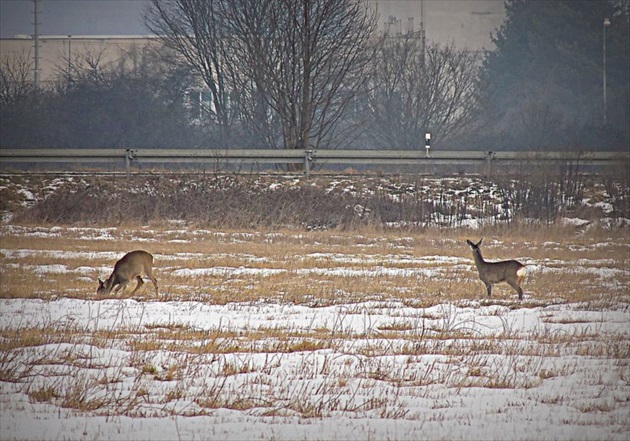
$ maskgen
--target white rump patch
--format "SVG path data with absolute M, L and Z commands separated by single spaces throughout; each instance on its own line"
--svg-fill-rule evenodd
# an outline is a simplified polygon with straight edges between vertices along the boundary
M 521 267 L 517 272 L 516 274 L 520 277 L 524 277 L 526 273 L 527 272 L 526 267 Z

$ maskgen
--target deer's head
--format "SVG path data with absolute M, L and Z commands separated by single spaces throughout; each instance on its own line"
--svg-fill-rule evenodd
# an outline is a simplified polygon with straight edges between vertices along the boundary
M 471 247 L 473 251 L 479 251 L 479 248 L 482 243 L 483 239 L 482 237 L 476 244 L 473 242 L 469 240 L 467 240 L 467 244 Z

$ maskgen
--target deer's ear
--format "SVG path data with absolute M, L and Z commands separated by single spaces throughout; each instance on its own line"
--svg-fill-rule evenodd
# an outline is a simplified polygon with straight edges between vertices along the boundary
M 103 287 L 104 283 L 100 278 L 97 278 L 99 285 L 99 287 Z
M 475 245 L 478 247 L 482 244 L 483 238 L 479 239 L 481 240 Z
M 474 247 L 474 243 L 469 240 L 466 240 L 466 241 L 469 246 Z

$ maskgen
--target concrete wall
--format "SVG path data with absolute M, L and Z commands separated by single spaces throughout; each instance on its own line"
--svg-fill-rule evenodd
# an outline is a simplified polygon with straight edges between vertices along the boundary
M 379 14 L 379 30 L 389 32 L 394 35 L 412 30 L 419 31 L 423 28 L 428 42 L 452 43 L 461 48 L 472 50 L 493 49 L 489 34 L 501 25 L 505 17 L 503 0 L 370 0 L 370 4 Z M 55 80 L 60 74 L 68 69 L 68 61 L 76 64 L 81 57 L 100 57 L 101 67 L 121 62 L 124 57 L 133 64 L 134 54 L 140 54 L 149 44 L 157 44 L 154 36 L 65 36 L 40 36 L 40 83 L 45 86 Z M 16 54 L 33 57 L 34 43 L 29 35 L 21 35 L 14 38 L 0 40 L 0 57 Z
M 471 50 L 494 49 L 489 34 L 501 26 L 505 17 L 504 5 L 502 0 L 413 0 L 409 1 L 401 0 L 371 0 L 370 2 L 379 14 L 379 26 L 382 31 L 389 27 L 389 33 L 401 32 L 406 33 L 412 25 L 415 31 L 420 31 L 422 23 L 427 41 L 443 43 L 453 42 L 456 46 Z M 398 24 L 390 25 L 390 17 L 394 17 Z
M 50 84 L 61 75 L 69 69 L 68 63 L 80 64 L 86 58 L 99 59 L 99 65 L 103 67 L 116 65 L 124 59 L 128 63 L 133 63 L 136 56 L 142 53 L 150 44 L 156 44 L 156 38 L 145 36 L 40 36 L 39 40 L 40 74 L 40 82 L 43 87 Z M 34 58 L 34 41 L 28 35 L 19 35 L 14 38 L 0 40 L 0 57 L 21 55 Z

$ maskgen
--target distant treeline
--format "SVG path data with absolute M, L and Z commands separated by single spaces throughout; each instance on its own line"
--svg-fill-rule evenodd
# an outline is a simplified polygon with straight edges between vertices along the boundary
M 31 83 L 33 64 L 27 53 L 0 61 L 0 147 L 5 148 L 269 148 L 281 149 L 334 148 L 423 149 L 425 132 L 430 132 L 435 148 L 479 150 L 626 150 L 630 145 L 629 18 L 623 2 L 558 0 L 551 2 L 506 0 L 506 23 L 492 36 L 496 49 L 482 54 L 447 45 L 425 42 L 413 33 L 375 38 L 377 17 L 363 3 L 352 0 L 324 0 L 306 11 L 308 3 L 298 0 L 267 4 L 238 0 L 227 2 L 187 2 L 188 8 L 179 7 L 183 0 L 151 1 L 145 24 L 162 39 L 160 46 L 112 66 L 103 66 L 98 54 L 82 54 L 64 62 L 55 84 L 36 91 Z M 254 13 L 248 7 L 263 8 Z M 607 98 L 604 106 L 604 80 Z

